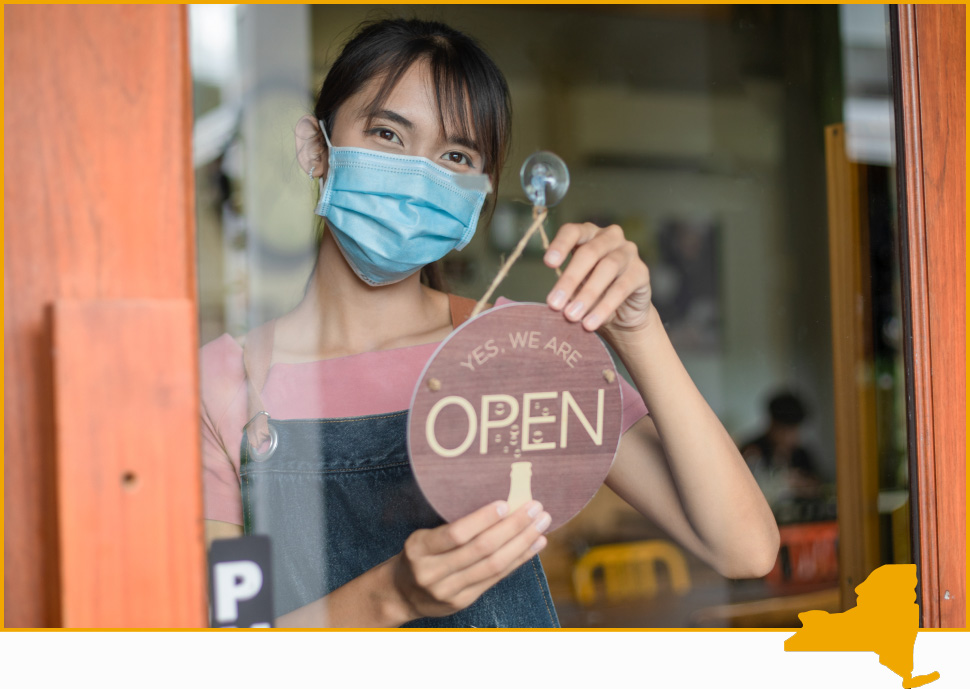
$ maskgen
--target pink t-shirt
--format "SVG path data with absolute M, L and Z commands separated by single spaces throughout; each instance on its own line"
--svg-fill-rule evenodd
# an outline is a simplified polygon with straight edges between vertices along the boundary
M 303 363 L 276 363 L 271 366 L 262 393 L 265 409 L 273 419 L 345 418 L 401 411 L 409 408 L 414 388 L 426 364 L 440 343 L 429 343 Z M 239 524 L 243 524 L 239 474 L 242 432 L 247 420 L 247 389 L 243 365 L 243 350 L 231 335 L 224 334 L 201 348 L 201 381 L 205 518 Z M 623 405 L 622 433 L 647 413 L 642 396 L 621 377 Z M 508 302 L 500 297 L 496 304 Z

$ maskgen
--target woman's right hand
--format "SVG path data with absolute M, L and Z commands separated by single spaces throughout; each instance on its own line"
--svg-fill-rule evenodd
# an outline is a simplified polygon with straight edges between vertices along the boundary
M 407 540 L 402 551 L 392 559 L 393 581 L 409 621 L 416 618 L 446 616 L 468 607 L 488 589 L 544 548 L 548 540 L 542 534 L 549 526 L 551 518 L 537 501 L 528 502 L 509 515 L 507 503 L 500 501 L 485 506 L 462 518 L 436 528 L 415 531 Z

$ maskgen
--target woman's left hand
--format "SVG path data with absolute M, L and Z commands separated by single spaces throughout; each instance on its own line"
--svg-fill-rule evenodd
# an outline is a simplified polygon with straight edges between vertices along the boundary
M 606 324 L 609 330 L 635 332 L 646 326 L 652 305 L 648 267 L 640 258 L 635 244 L 625 238 L 622 228 L 616 225 L 601 228 L 591 223 L 567 223 L 560 228 L 545 254 L 544 261 L 547 266 L 557 269 L 571 252 L 572 259 L 547 297 L 548 306 L 563 313 L 569 321 L 581 321 L 585 330 L 592 331 Z

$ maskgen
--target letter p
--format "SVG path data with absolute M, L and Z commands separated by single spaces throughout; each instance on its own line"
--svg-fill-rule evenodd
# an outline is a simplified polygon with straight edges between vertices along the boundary
M 238 618 L 238 602 L 249 600 L 258 594 L 261 589 L 263 581 L 263 573 L 258 564 L 249 560 L 241 560 L 217 563 L 214 568 L 213 581 L 215 601 L 214 612 L 217 623 L 235 622 Z
M 480 454 L 486 454 L 488 447 L 488 433 L 490 429 L 510 426 L 519 414 L 519 403 L 513 396 L 505 394 L 495 394 L 491 395 L 482 395 L 481 403 Z M 490 405 L 494 403 L 507 403 L 511 409 L 505 418 L 494 420 L 490 418 Z

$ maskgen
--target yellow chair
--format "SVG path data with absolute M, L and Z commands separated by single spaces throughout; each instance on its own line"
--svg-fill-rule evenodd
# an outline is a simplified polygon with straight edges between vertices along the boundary
M 673 544 L 664 540 L 650 540 L 629 543 L 613 544 L 593 547 L 576 562 L 573 569 L 573 588 L 576 601 L 588 606 L 596 601 L 597 595 L 595 573 L 602 570 L 603 587 L 606 600 L 610 602 L 638 597 L 653 597 L 658 591 L 657 566 L 662 563 L 668 570 L 672 592 L 679 594 L 687 593 L 691 587 L 687 564 L 681 550 Z

